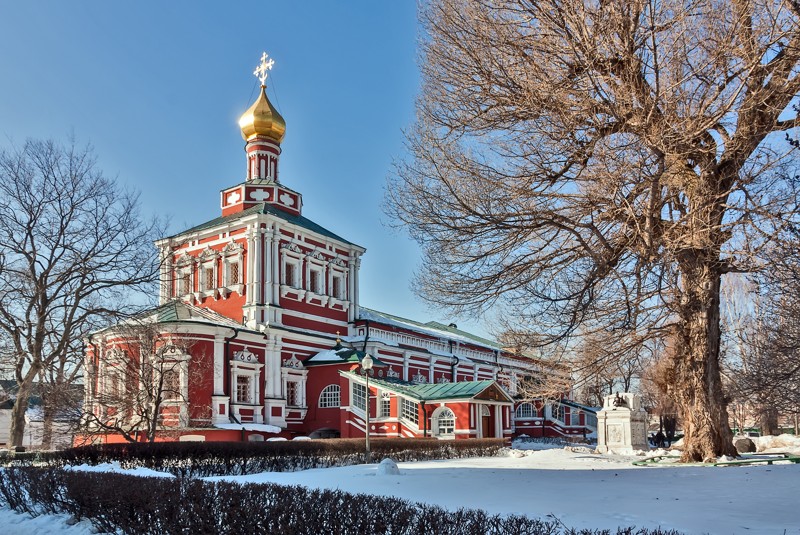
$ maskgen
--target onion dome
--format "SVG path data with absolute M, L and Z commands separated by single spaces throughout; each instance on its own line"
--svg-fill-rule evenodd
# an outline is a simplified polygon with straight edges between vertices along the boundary
M 286 124 L 283 118 L 269 101 L 266 95 L 266 86 L 261 84 L 261 92 L 257 99 L 249 109 L 243 114 L 239 120 L 242 136 L 247 142 L 257 137 L 268 138 L 277 142 L 281 143 L 285 135 Z

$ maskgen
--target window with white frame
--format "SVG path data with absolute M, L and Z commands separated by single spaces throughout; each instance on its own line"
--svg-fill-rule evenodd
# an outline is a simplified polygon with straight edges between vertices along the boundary
M 561 422 L 565 422 L 565 406 L 561 404 L 555 404 L 551 406 L 551 414 L 552 418 L 557 420 Z
M 205 291 L 209 291 L 213 290 L 217 287 L 216 282 L 216 272 L 214 264 L 209 262 L 202 265 L 202 270 L 201 274 L 202 280 L 202 289 Z
M 237 262 L 229 262 L 228 265 L 228 285 L 233 285 L 240 284 L 240 264 Z
M 180 371 L 176 369 L 168 369 L 163 372 L 162 383 L 162 396 L 164 400 L 179 400 L 181 397 L 181 382 Z
M 344 299 L 344 275 L 342 274 L 334 273 L 331 278 L 331 288 L 330 295 L 337 299 Z
M 391 417 L 391 396 L 389 392 L 383 392 L 381 396 L 380 412 L 380 416 L 386 418 Z
M 452 410 L 446 407 L 438 409 L 434 416 L 435 424 L 435 434 L 438 436 L 450 436 L 454 435 L 455 425 L 455 415 Z
M 580 424 L 580 411 L 574 408 L 570 408 L 570 425 L 575 426 L 579 426 Z
M 244 249 L 242 245 L 231 241 L 223 250 L 222 255 L 222 286 L 228 288 L 239 287 L 243 282 L 242 270 L 243 254 Z
M 366 386 L 359 383 L 353 383 L 352 396 L 352 405 L 366 412 L 367 402 L 367 393 Z
M 308 277 L 308 290 L 313 293 L 318 294 L 322 294 L 322 279 L 323 277 L 322 268 L 311 265 L 309 268 Z
M 537 412 L 532 403 L 524 402 L 519 405 L 516 410 L 515 417 L 518 419 L 533 418 L 537 416 Z
M 248 404 L 252 403 L 252 399 L 251 378 L 246 375 L 236 375 L 236 402 L 241 403 Z
M 300 406 L 299 384 L 294 381 L 286 381 L 286 398 L 287 406 L 291 406 L 295 407 Z
M 325 387 L 321 392 L 318 405 L 321 408 L 336 408 L 340 407 L 341 401 L 340 390 L 340 386 L 336 384 L 332 384 Z
M 418 408 L 416 402 L 405 398 L 401 398 L 401 417 L 412 422 L 416 425 L 420 424 L 419 423 L 419 415 Z
M 283 284 L 290 287 L 298 287 L 297 272 L 297 265 L 294 261 L 283 261 Z

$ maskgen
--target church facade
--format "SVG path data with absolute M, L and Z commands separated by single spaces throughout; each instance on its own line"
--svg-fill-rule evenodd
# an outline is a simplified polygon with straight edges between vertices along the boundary
M 132 406 L 102 401 L 129 397 L 142 388 L 157 389 L 159 440 L 261 440 L 275 436 L 356 437 L 435 437 L 445 439 L 513 436 L 517 435 L 570 437 L 588 432 L 583 413 L 564 404 L 517 399 L 516 385 L 524 378 L 536 375 L 537 362 L 505 350 L 493 342 L 458 329 L 455 324 L 422 323 L 359 306 L 359 269 L 366 249 L 313 222 L 303 214 L 303 195 L 284 184 L 278 170 L 286 123 L 266 96 L 266 54 L 260 67 L 262 85 L 258 98 L 239 120 L 248 167 L 244 181 L 220 191 L 220 216 L 156 243 L 161 259 L 160 306 L 139 319 L 158 335 L 152 351 L 146 355 L 130 332 L 118 326 L 96 334 L 87 341 L 85 407 L 95 422 L 126 419 Z M 109 442 L 127 439 L 109 428 L 93 436 Z M 370 354 L 375 364 L 368 377 L 360 365 L 365 354 Z M 155 359 L 161 364 L 142 374 L 142 365 Z

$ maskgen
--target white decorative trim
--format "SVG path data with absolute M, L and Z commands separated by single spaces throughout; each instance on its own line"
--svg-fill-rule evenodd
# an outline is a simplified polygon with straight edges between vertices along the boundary
M 282 367 L 301 370 L 305 368 L 303 364 L 299 359 L 297 359 L 296 355 L 292 355 L 291 358 L 287 359 L 283 361 Z

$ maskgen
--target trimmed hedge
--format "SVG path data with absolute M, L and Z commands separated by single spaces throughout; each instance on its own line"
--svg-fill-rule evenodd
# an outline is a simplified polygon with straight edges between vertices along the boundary
M 57 467 L 84 464 L 95 465 L 107 462 L 119 462 L 123 468 L 146 467 L 184 477 L 205 477 L 217 475 L 244 475 L 267 471 L 280 472 L 359 464 L 364 462 L 364 441 L 360 439 L 327 439 L 325 440 L 257 442 L 173 442 L 106 444 L 80 447 L 56 452 L 36 452 L 14 456 L 5 464 L 9 466 L 27 466 L 41 464 Z M 448 441 L 433 439 L 372 439 L 371 443 L 372 461 L 377 462 L 389 457 L 399 462 L 446 459 L 497 455 L 505 445 L 504 439 L 480 439 Z
M 452 512 L 437 506 L 414 503 L 394 498 L 271 484 L 242 484 L 226 482 L 209 482 L 191 479 L 139 477 L 112 473 L 71 471 L 54 468 L 17 467 L 0 470 L 0 500 L 17 511 L 35 515 L 47 513 L 67 513 L 78 519 L 89 519 L 99 531 L 117 533 L 167 534 L 234 534 L 325 535 L 376 534 L 407 535 L 596 535 L 612 533 L 608 531 L 572 530 L 552 521 L 542 521 L 520 516 L 490 515 L 483 511 L 463 509 Z M 675 531 L 622 528 L 615 532 L 619 535 L 677 535 Z

